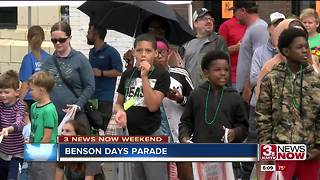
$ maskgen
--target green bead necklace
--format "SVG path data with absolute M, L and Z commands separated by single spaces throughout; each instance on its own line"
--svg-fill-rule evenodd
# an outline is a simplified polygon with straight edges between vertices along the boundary
M 211 90 L 211 83 L 209 83 L 209 87 L 207 93 L 206 101 L 205 110 L 205 120 L 206 124 L 210 125 L 214 123 L 215 123 L 216 119 L 217 119 L 217 115 L 218 115 L 222 100 L 224 93 L 224 92 L 226 88 L 227 87 L 223 86 L 221 94 L 219 98 L 218 104 L 214 114 L 213 119 L 208 121 L 208 108 L 209 98 Z
M 293 74 L 289 66 L 286 63 L 286 68 L 288 71 L 288 75 L 290 83 L 290 97 L 292 101 L 293 106 L 296 110 L 300 110 L 301 106 L 301 104 L 297 102 L 294 92 L 294 88 L 295 84 L 293 78 L 292 79 L 292 74 Z M 300 69 L 299 72 L 301 73 L 300 78 L 300 83 L 301 81 L 300 87 L 299 96 L 301 100 L 302 94 L 302 78 L 303 76 L 302 65 L 300 65 Z

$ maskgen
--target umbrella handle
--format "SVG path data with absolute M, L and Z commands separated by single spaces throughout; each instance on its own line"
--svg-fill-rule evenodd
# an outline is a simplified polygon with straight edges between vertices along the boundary
M 141 17 L 142 11 L 140 8 L 139 11 L 138 18 L 136 23 L 134 32 L 133 37 L 134 39 L 136 37 L 136 33 Z

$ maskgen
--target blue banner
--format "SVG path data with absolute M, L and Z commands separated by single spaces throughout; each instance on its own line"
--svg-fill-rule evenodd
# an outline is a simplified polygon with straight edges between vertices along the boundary
M 138 160 L 142 161 L 144 160 L 149 161 L 169 161 L 173 160 L 190 161 L 243 161 L 255 161 L 257 158 L 257 144 L 199 144 L 201 143 L 175 144 L 78 144 L 71 144 L 59 144 L 59 159 L 65 161 L 88 160 L 97 160 L 97 159 L 109 161 L 134 161 Z

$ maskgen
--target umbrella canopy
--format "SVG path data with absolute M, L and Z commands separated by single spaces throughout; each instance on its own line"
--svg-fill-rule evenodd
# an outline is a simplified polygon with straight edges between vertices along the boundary
M 168 40 L 170 43 L 180 45 L 194 38 L 194 34 L 193 31 L 187 22 L 179 15 L 175 11 L 172 7 L 166 4 L 156 1 L 92 1 L 88 1 L 82 5 L 78 9 L 80 10 L 89 16 L 92 20 L 105 27 L 109 29 L 115 30 L 133 37 L 142 33 L 143 33 L 143 21 L 152 15 L 157 15 L 167 19 L 170 29 Z

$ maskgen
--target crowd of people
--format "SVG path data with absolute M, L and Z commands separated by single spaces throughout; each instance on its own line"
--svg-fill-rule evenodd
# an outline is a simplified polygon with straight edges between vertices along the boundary
M 92 126 L 84 111 L 87 101 L 95 102 L 103 118 L 102 126 L 98 127 L 100 131 L 105 132 L 112 117 L 121 128 L 126 128 L 130 136 L 143 136 L 168 135 L 170 143 L 224 143 L 225 128 L 229 130 L 226 138 L 229 143 L 288 144 L 306 144 L 308 151 L 307 161 L 263 162 L 256 163 L 257 171 L 253 171 L 254 162 L 233 163 L 234 177 L 248 180 L 253 173 L 260 179 L 272 179 L 272 173 L 259 171 L 262 164 L 273 163 L 286 166 L 286 171 L 282 172 L 283 179 L 320 179 L 320 130 L 319 107 L 320 101 L 319 62 L 317 52 L 320 51 L 319 18 L 318 14 L 312 7 L 302 11 L 300 17 L 286 17 L 281 13 L 273 12 L 268 23 L 259 17 L 257 4 L 253 1 L 235 1 L 233 9 L 234 17 L 222 24 L 218 33 L 214 31 L 213 13 L 205 8 L 196 9 L 192 18 L 196 37 L 179 47 L 166 40 L 170 27 L 165 18 L 154 15 L 145 20 L 143 24 L 143 34 L 136 37 L 132 48 L 122 56 L 126 63 L 124 72 L 121 55 L 116 49 L 104 41 L 107 30 L 91 20 L 87 34 L 87 44 L 93 45 L 88 58 L 80 52 L 72 48 L 70 41 L 72 37 L 70 25 L 62 20 L 53 25 L 50 32 L 55 51 L 51 56 L 40 47 L 44 39 L 44 30 L 39 26 L 29 27 L 27 38 L 32 51 L 24 56 L 19 73 L 12 70 L 0 74 L 0 180 L 54 179 L 59 180 L 66 178 L 72 180 L 105 179 L 101 162 L 23 162 L 23 143 L 57 143 L 58 127 L 65 115 L 76 107 L 77 112 L 74 119 L 64 123 L 61 135 L 92 135 Z M 132 162 L 130 179 L 160 180 L 173 179 L 193 179 L 192 164 L 187 162 Z M 119 85 L 116 78 L 120 78 Z M 115 91 L 117 95 L 114 103 Z

